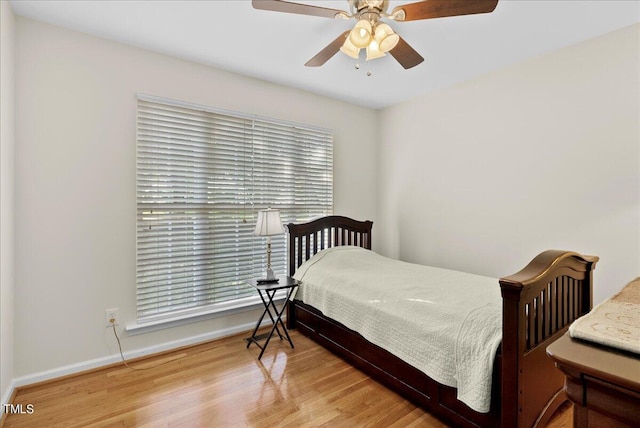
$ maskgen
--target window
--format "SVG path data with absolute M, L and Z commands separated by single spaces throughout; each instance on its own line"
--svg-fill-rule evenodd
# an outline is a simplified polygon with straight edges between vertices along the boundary
M 255 290 L 245 285 L 245 280 L 263 275 L 266 268 L 266 241 L 253 235 L 258 210 L 269 207 L 279 209 L 284 223 L 303 221 L 333 213 L 333 134 L 325 130 L 147 96 L 139 94 L 137 113 L 137 315 L 140 323 L 240 304 L 255 296 Z M 286 240 L 284 235 L 272 238 L 272 267 L 275 273 L 286 273 Z

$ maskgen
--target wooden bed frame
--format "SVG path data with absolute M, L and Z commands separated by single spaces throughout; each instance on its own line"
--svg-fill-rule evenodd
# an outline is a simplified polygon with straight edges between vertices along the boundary
M 544 426 L 553 413 L 566 399 L 563 390 L 563 375 L 546 355 L 546 347 L 564 333 L 571 322 L 592 308 L 592 273 L 599 258 L 564 251 L 550 250 L 540 254 L 518 273 L 499 279 L 503 301 L 503 338 L 494 364 L 491 409 L 489 413 L 478 413 L 456 399 L 456 389 L 438 383 L 418 370 L 312 307 L 298 300 L 291 302 L 288 309 L 288 327 L 295 328 L 379 381 L 435 415 L 457 426 L 474 427 L 521 427 Z M 322 249 L 343 245 L 355 245 L 371 250 L 371 221 L 359 221 L 339 216 L 330 216 L 302 224 L 289 224 L 289 275 L 292 276 L 301 264 Z

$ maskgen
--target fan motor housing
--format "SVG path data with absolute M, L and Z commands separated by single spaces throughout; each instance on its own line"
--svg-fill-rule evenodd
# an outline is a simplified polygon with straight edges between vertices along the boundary
M 353 15 L 365 12 L 382 13 L 386 12 L 388 5 L 388 0 L 348 0 Z

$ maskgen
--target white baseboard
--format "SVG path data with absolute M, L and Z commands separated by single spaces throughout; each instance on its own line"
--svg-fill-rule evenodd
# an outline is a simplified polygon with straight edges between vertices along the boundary
M 4 393 L 0 399 L 0 404 L 7 404 L 9 403 L 15 388 L 15 382 L 12 380 L 9 385 L 7 389 Z M 0 409 L 0 417 L 2 417 L 2 412 Z
M 119 353 L 114 355 L 81 362 L 36 373 L 14 378 L 9 389 L 3 398 L 2 404 L 8 402 L 4 400 L 10 399 L 13 389 L 24 386 L 98 368 L 119 362 L 121 358 Z M 169 342 L 164 343 L 141 349 L 123 352 L 126 360 L 133 359 L 186 346 L 193 345 L 213 340 L 251 330 L 255 327 L 255 323 L 248 323 L 228 328 Z

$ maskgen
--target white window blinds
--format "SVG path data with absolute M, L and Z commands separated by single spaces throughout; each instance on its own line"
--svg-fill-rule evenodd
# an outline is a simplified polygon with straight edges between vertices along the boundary
M 258 210 L 269 207 L 280 210 L 284 224 L 331 214 L 333 209 L 333 137 L 329 131 L 257 117 L 138 95 L 137 135 L 137 316 L 141 322 L 207 310 L 233 302 L 240 303 L 256 293 L 244 283 L 247 279 L 263 276 L 266 269 L 266 240 L 253 235 Z M 286 248 L 284 235 L 272 238 L 272 268 L 277 275 L 286 273 Z

